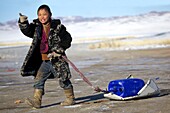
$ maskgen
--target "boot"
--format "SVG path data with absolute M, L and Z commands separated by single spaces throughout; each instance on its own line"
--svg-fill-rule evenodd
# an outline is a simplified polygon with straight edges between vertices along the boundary
M 65 89 L 64 92 L 66 97 L 65 101 L 60 104 L 60 105 L 65 106 L 67 106 L 75 104 L 75 100 L 73 99 L 75 99 L 74 95 L 73 88 L 69 88 L 71 89 Z
M 41 106 L 42 97 L 43 91 L 42 89 L 35 89 L 34 92 L 34 98 L 32 99 L 27 98 L 25 101 L 25 103 L 26 103 L 30 106 L 36 109 L 40 108 Z

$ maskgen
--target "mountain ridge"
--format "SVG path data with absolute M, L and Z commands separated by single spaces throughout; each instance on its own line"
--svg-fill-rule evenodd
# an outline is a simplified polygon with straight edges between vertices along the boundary
M 67 24 L 81 23 L 84 22 L 99 22 L 112 21 L 116 21 L 128 19 L 126 21 L 122 21 L 122 24 L 128 22 L 133 22 L 140 21 L 142 19 L 155 16 L 156 17 L 158 17 L 166 15 L 170 15 L 170 11 L 165 11 L 159 12 L 155 11 L 151 11 L 151 12 L 143 14 L 136 15 L 130 16 L 119 16 L 103 17 L 88 17 L 76 16 L 60 17 L 56 17 L 62 21 L 62 23 Z M 11 20 L 4 22 L 0 22 L 0 30 L 10 30 L 18 28 L 18 22 L 17 24 L 18 20 L 16 19 L 12 20 Z

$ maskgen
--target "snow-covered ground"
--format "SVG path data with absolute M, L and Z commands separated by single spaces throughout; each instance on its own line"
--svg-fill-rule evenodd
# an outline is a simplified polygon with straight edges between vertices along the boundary
M 113 17 L 103 18 L 97 17 L 93 18 L 77 17 L 60 17 L 60 18 L 62 22 L 67 28 L 67 29 L 71 34 L 73 38 L 73 43 L 74 43 L 97 42 L 102 40 L 115 39 L 121 39 L 119 40 L 127 39 L 124 41 L 126 41 L 130 42 L 135 40 L 133 39 L 142 40 L 149 41 L 154 42 L 155 40 L 156 39 L 162 41 L 162 39 L 169 41 L 170 39 L 170 12 L 150 12 L 150 13 L 133 16 Z M 0 45 L 3 46 L 6 44 L 15 45 L 19 44 L 22 45 L 27 44 L 31 42 L 30 38 L 24 36 L 20 31 L 17 24 L 17 20 L 13 20 L 5 23 L 0 23 Z M 167 46 L 170 43 L 166 43 Z M 156 43 L 156 45 L 158 44 L 160 43 Z M 11 44 L 14 43 L 16 44 Z

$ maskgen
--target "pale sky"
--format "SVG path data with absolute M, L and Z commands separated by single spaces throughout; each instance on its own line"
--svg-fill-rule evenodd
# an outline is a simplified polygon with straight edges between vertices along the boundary
M 18 19 L 19 15 L 17 14 L 21 13 L 28 16 L 29 19 L 33 19 L 38 17 L 36 13 L 39 6 L 43 4 L 48 4 L 51 9 L 53 16 L 54 17 L 69 16 L 73 16 L 94 17 L 104 17 L 119 16 L 136 15 L 150 12 L 151 11 L 170 11 L 170 0 L 1 0 L 0 7 L 1 11 L 0 15 L 0 22 L 4 22 L 15 19 Z

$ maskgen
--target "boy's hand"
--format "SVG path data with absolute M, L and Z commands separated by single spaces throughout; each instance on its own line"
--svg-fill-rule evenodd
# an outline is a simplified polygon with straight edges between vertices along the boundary
M 62 55 L 55 52 L 53 52 L 47 55 L 49 56 L 46 56 L 50 59 L 57 57 L 60 57 Z
M 24 15 L 23 16 L 20 12 L 19 14 L 20 18 L 20 22 L 22 23 L 26 21 L 27 21 L 27 19 L 28 17 Z

